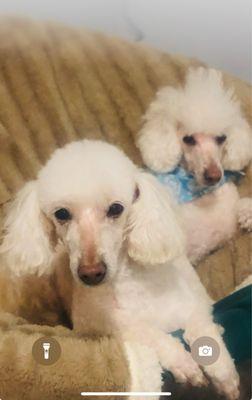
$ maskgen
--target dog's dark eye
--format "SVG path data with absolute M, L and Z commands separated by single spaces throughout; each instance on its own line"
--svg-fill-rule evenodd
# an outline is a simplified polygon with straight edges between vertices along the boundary
M 217 135 L 215 139 L 218 145 L 219 144 L 220 145 L 225 142 L 226 138 L 226 135 L 224 134 L 219 136 L 218 137 Z
M 183 137 L 183 142 L 187 144 L 188 145 L 192 145 L 190 146 L 196 145 L 196 141 L 192 135 L 187 135 Z
M 71 219 L 72 217 L 69 211 L 65 208 L 60 208 L 62 209 L 58 209 L 54 214 L 57 220 L 62 221 L 67 221 Z
M 107 217 L 114 218 L 116 218 L 120 216 L 124 210 L 124 208 L 122 204 L 116 202 L 112 204 L 111 204 L 107 212 Z

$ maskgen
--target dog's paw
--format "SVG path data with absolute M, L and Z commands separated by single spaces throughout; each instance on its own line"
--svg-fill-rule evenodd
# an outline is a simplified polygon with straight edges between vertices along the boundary
M 211 378 L 212 382 L 220 394 L 225 396 L 226 399 L 231 400 L 239 400 L 239 386 L 240 382 L 239 375 L 237 372 L 232 360 L 230 358 L 230 363 L 224 365 L 222 362 L 221 364 L 217 362 L 206 368 L 206 372 Z
M 162 367 L 170 371 L 174 376 L 175 380 L 179 383 L 189 383 L 195 386 L 207 386 L 208 382 L 202 371 L 196 362 L 192 358 L 189 352 L 184 351 L 182 354 L 182 352 L 175 358 L 172 360 L 169 356 L 169 360 L 161 360 Z
M 240 200 L 239 199 L 238 208 L 238 222 L 240 226 L 241 229 L 246 229 L 244 230 L 252 231 L 252 199 L 250 198 L 244 198 Z
M 239 391 L 239 376 L 237 372 L 236 372 L 231 375 L 228 374 L 225 379 L 220 381 L 217 378 L 214 383 L 219 393 L 223 395 L 229 400 L 238 400 L 240 392 Z

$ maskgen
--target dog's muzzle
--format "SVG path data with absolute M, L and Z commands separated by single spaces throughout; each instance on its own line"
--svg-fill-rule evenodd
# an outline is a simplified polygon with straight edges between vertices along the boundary
M 101 262 L 94 265 L 80 265 L 77 272 L 78 272 L 78 276 L 81 281 L 87 285 L 92 286 L 100 284 L 104 279 L 106 275 L 107 267 L 105 263 Z
M 204 172 L 203 175 L 205 183 L 209 186 L 215 185 L 216 184 L 220 181 L 222 177 L 222 173 L 221 169 L 214 165 L 210 165 Z

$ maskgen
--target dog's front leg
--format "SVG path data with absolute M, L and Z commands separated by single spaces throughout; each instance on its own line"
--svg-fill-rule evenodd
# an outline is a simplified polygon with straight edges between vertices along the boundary
M 186 326 L 184 338 L 191 347 L 195 340 L 201 337 L 206 336 L 212 338 L 218 343 L 220 350 L 219 358 L 212 364 L 203 367 L 205 372 L 210 378 L 220 393 L 225 395 L 229 400 L 235 400 L 239 398 L 239 376 L 237 372 L 233 361 L 226 347 L 222 338 L 223 328 L 213 322 L 211 312 L 207 313 L 206 310 L 201 310 L 199 309 L 191 315 Z
M 202 386 L 206 384 L 206 380 L 200 368 L 192 358 L 190 353 L 185 350 L 184 347 L 179 340 L 152 326 L 145 322 L 139 322 L 135 318 L 133 322 L 132 318 L 130 323 L 126 325 L 125 320 L 121 326 L 120 330 L 124 340 L 128 342 L 137 342 L 153 349 L 157 355 L 160 363 L 163 368 L 169 370 L 174 376 L 177 382 L 182 383 L 190 382 L 193 386 Z
M 238 205 L 238 222 L 241 228 L 250 231 L 252 231 L 252 198 L 247 198 L 247 197 L 239 200 Z

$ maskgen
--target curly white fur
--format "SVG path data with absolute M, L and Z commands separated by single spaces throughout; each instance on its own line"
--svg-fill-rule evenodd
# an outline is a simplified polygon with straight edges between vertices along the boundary
M 189 70 L 183 87 L 165 87 L 160 90 L 146 112 L 143 119 L 143 126 L 138 135 L 137 144 L 141 152 L 145 164 L 154 171 L 165 172 L 169 171 L 181 163 L 194 175 L 199 185 L 207 185 L 206 174 L 221 178 L 224 170 L 240 171 L 248 165 L 252 158 L 252 133 L 249 125 L 242 113 L 240 105 L 232 89 L 224 86 L 221 72 L 212 69 L 199 68 Z M 182 213 L 185 217 L 185 228 L 188 233 L 188 252 L 191 260 L 195 262 L 233 236 L 237 226 L 237 222 L 247 229 L 252 229 L 252 209 L 248 202 L 240 206 L 237 191 L 233 189 L 219 190 L 219 194 L 207 195 L 206 199 L 194 202 L 187 207 L 182 207 Z M 195 141 L 195 145 L 186 144 L 183 140 L 185 136 L 191 136 Z M 223 144 L 218 144 L 217 139 L 222 136 L 226 136 Z M 199 214 L 205 219 L 206 224 L 198 219 Z M 193 236 L 196 240 L 190 247 L 190 240 Z M 223 213 L 226 219 L 220 218 L 218 224 L 218 217 Z M 217 214 L 212 213 L 214 208 Z M 202 229 L 205 233 L 202 238 Z
M 19 192 L 14 200 L 10 205 L 4 225 L 4 230 L 5 234 L 3 242 L 0 248 L 0 253 L 5 254 L 5 262 L 14 270 L 16 275 L 27 273 L 34 273 L 34 268 L 41 274 L 45 273 L 51 263 L 53 258 L 52 249 L 47 235 L 45 235 L 44 217 L 39 206 L 37 188 L 37 182 L 33 181 L 26 184 Z
M 197 132 L 213 135 L 224 133 L 227 135 L 227 140 L 223 162 L 224 169 L 235 170 L 241 170 L 250 162 L 252 145 L 251 129 L 242 114 L 239 102 L 236 98 L 232 89 L 225 89 L 222 79 L 222 73 L 213 69 L 198 68 L 189 70 L 184 87 L 175 88 L 171 87 L 164 87 L 157 94 L 155 99 L 151 104 L 143 118 L 144 122 L 137 141 L 146 165 L 157 171 L 163 172 L 171 170 L 177 165 L 182 156 L 182 150 L 177 133 L 182 125 L 188 135 Z
M 16 274 L 53 272 L 52 258 L 57 258 L 56 246 L 62 246 L 68 253 L 75 284 L 72 308 L 72 317 L 75 331 L 88 334 L 88 329 L 99 329 L 98 318 L 102 320 L 102 332 L 107 329 L 118 331 L 126 344 L 135 343 L 135 348 L 151 348 L 144 359 L 148 360 L 152 351 L 156 358 L 149 361 L 149 368 L 158 368 L 148 389 L 159 387 L 160 381 L 157 375 L 160 371 L 157 362 L 171 371 L 179 382 L 190 382 L 195 385 L 205 384 L 205 378 L 200 368 L 178 340 L 166 333 L 180 328 L 184 329 L 187 342 L 191 344 L 198 337 L 210 334 L 219 344 L 221 349 L 219 361 L 210 367 L 205 367 L 205 371 L 219 390 L 232 400 L 237 399 L 239 379 L 232 360 L 226 349 L 219 330 L 213 321 L 211 302 L 196 273 L 185 256 L 184 239 L 176 214 L 176 209 L 169 196 L 154 178 L 138 169 L 121 151 L 110 145 L 102 142 L 86 140 L 70 144 L 56 152 L 39 174 L 37 181 L 28 184 L 21 190 L 9 211 L 5 227 L 6 231 L 1 250 L 5 263 Z M 80 279 L 78 272 L 79 265 L 91 267 L 100 262 L 107 264 L 107 272 L 102 284 L 95 287 L 86 286 Z M 124 206 L 124 211 L 116 218 L 109 218 L 108 208 L 116 201 Z M 71 213 L 71 218 L 63 222 L 56 219 L 55 211 L 64 207 Z M 127 352 L 132 368 L 132 353 Z M 54 241 L 49 237 L 54 229 Z M 147 369 L 146 378 L 151 379 Z

